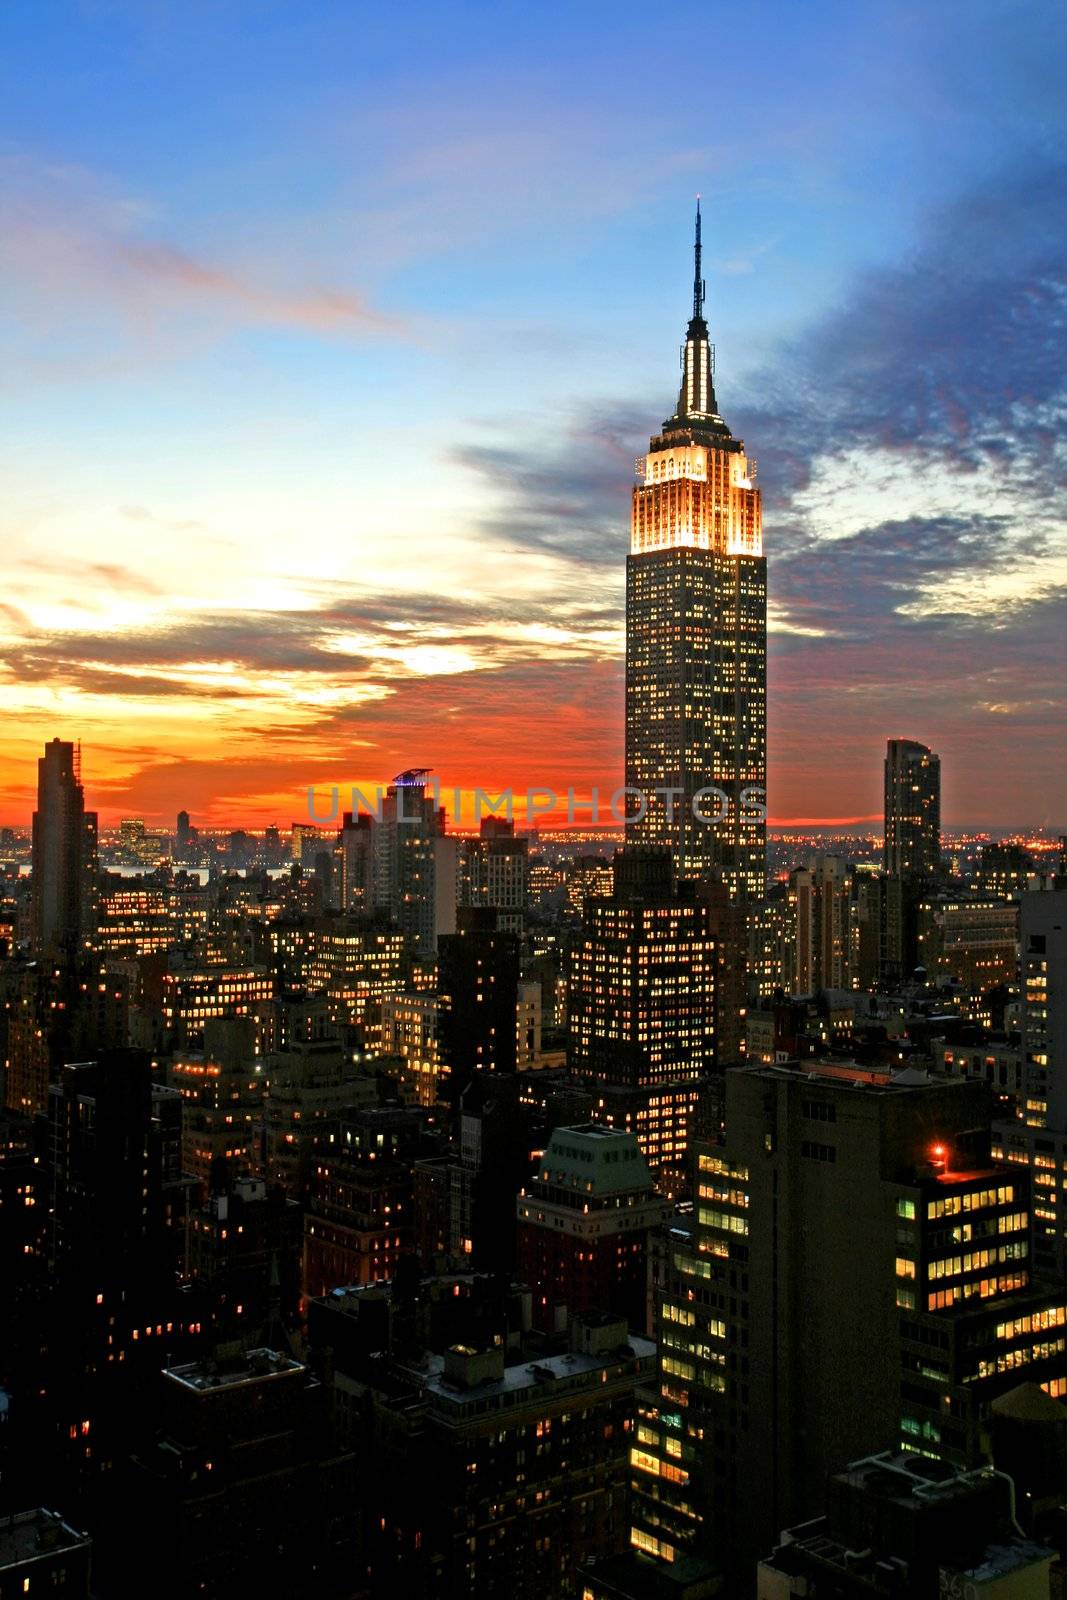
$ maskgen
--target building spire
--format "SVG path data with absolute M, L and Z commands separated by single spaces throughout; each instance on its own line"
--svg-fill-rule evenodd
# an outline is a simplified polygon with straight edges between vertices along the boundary
M 720 429 L 724 426 L 718 417 L 714 385 L 713 353 L 704 316 L 705 284 L 702 274 L 702 221 L 698 194 L 695 221 L 693 309 L 681 354 L 682 376 L 676 419 L 706 423 L 715 422 Z

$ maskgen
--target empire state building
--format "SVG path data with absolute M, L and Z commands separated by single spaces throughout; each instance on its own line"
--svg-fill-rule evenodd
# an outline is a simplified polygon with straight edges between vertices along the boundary
M 652 439 L 634 490 L 626 598 L 626 778 L 632 815 L 627 834 L 634 843 L 670 846 L 678 876 L 723 882 L 732 901 L 746 905 L 762 899 L 765 887 L 766 677 L 766 563 L 763 555 L 760 492 L 754 485 L 755 466 L 718 411 L 701 273 L 701 217 L 697 202 L 693 310 L 682 352 L 682 379 L 676 410 Z

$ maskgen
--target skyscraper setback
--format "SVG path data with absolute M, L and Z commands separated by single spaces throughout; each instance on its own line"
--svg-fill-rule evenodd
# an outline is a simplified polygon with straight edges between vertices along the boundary
M 637 466 L 644 479 L 634 487 L 626 598 L 626 777 L 632 813 L 631 836 L 636 842 L 670 846 L 679 876 L 722 879 L 733 901 L 762 900 L 765 882 L 766 682 L 766 563 L 763 555 L 760 492 L 754 485 L 755 466 L 718 412 L 714 386 L 714 359 L 703 309 L 705 291 L 701 271 L 701 217 L 697 205 L 693 310 L 682 352 L 682 378 L 677 407 Z

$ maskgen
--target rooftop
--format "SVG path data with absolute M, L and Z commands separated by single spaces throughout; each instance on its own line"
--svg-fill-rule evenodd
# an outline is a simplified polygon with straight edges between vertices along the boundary
M 91 1541 L 88 1535 L 80 1533 L 69 1526 L 58 1513 L 44 1508 L 36 1508 L 0 1519 L 0 1571 L 40 1559 L 55 1550 L 89 1546 Z
M 588 1124 L 555 1128 L 541 1159 L 538 1171 L 538 1181 L 596 1197 L 639 1189 L 652 1189 L 651 1175 L 634 1134 L 599 1124 Z
M 736 1072 L 773 1079 L 800 1082 L 822 1081 L 827 1083 L 850 1084 L 856 1089 L 887 1093 L 902 1093 L 932 1087 L 941 1089 L 968 1081 L 961 1076 L 931 1077 L 923 1071 L 907 1068 L 895 1071 L 864 1067 L 854 1062 L 811 1059 L 750 1066 L 730 1069 Z
M 506 1406 L 519 1403 L 538 1391 L 550 1393 L 557 1388 L 584 1388 L 594 1375 L 628 1361 L 644 1361 L 651 1365 L 655 1357 L 656 1347 L 653 1341 L 630 1334 L 625 1344 L 613 1350 L 593 1353 L 571 1352 L 505 1367 L 501 1376 L 461 1389 L 444 1376 L 445 1361 L 444 1357 L 432 1357 L 422 1378 L 422 1386 L 428 1398 L 444 1410 L 485 1409 L 484 1401 Z
M 198 1362 L 165 1369 L 164 1374 L 166 1378 L 195 1392 L 202 1393 L 231 1389 L 243 1384 L 261 1383 L 265 1380 L 305 1371 L 301 1364 L 278 1352 L 265 1348 L 248 1350 L 243 1356 L 227 1362 Z
M 904 1452 L 887 1452 L 850 1463 L 837 1477 L 881 1499 L 890 1499 L 903 1504 L 926 1503 L 933 1499 L 968 1498 L 976 1487 L 991 1476 L 989 1469 L 979 1468 L 972 1471 L 960 1471 L 947 1463 Z

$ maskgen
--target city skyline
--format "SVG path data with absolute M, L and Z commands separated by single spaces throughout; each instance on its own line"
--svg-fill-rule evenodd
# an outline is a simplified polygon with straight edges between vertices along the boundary
M 723 411 L 758 460 L 770 552 L 769 806 L 772 825 L 876 821 L 885 738 L 914 737 L 942 754 L 947 826 L 1060 826 L 1064 785 L 1062 637 L 1067 556 L 1056 496 L 1056 203 L 1062 195 L 1050 8 L 1046 28 L 1002 29 L 1000 7 L 883 10 L 756 8 L 746 28 L 760 71 L 723 78 L 695 123 L 666 70 L 697 15 L 684 6 L 649 39 L 643 15 L 614 8 L 603 40 L 598 15 L 511 17 L 505 35 L 422 11 L 402 52 L 391 24 L 279 3 L 250 37 L 248 8 L 43 5 L 16 16 L 8 53 L 3 181 L 12 228 L 1 257 L 11 307 L 8 477 L 0 822 L 28 823 L 37 753 L 49 739 L 82 740 L 87 797 L 106 825 L 126 813 L 168 823 L 182 806 L 209 826 L 299 819 L 307 786 L 381 783 L 415 762 L 434 768 L 446 788 L 615 787 L 623 760 L 623 570 L 632 464 L 677 392 L 670 356 L 688 297 L 690 206 L 698 188 L 717 229 L 705 237 L 708 313 Z M 30 98 L 45 50 L 50 93 Z

